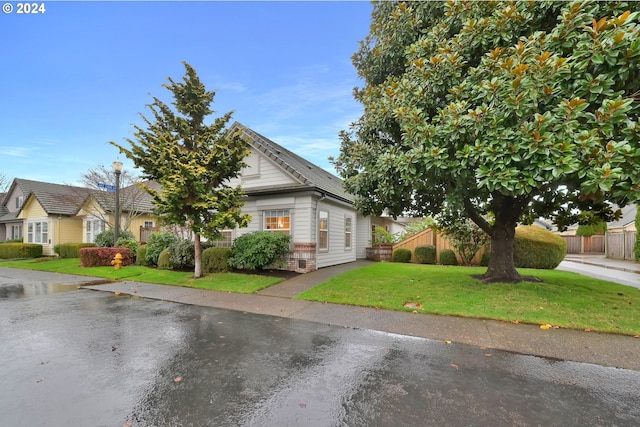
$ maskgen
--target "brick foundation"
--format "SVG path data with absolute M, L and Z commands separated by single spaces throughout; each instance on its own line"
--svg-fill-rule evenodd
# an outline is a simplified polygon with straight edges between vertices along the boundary
M 316 243 L 302 243 L 294 242 L 294 249 L 289 254 L 282 269 L 284 270 L 293 271 L 300 273 L 305 273 L 317 270 L 316 247 Z

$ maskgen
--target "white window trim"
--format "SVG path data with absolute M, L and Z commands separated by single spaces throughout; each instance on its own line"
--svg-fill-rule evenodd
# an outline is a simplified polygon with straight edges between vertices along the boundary
M 27 243 L 34 243 L 44 245 L 49 245 L 49 235 L 50 233 L 48 225 L 48 221 L 29 221 L 27 224 Z
M 319 210 L 318 215 L 318 250 L 325 252 L 329 251 L 330 244 L 329 241 L 330 216 L 328 211 L 323 210 Z M 326 234 L 325 242 L 326 244 L 325 248 L 322 245 L 323 240 L 321 236 L 323 233 Z M 322 228 L 322 219 L 326 220 L 326 228 Z M 323 218 L 323 214 L 327 216 Z
M 273 232 L 285 232 L 289 235 L 292 235 L 292 213 L 290 209 L 269 209 L 262 212 L 262 226 L 264 231 Z M 279 224 L 276 228 L 267 228 L 267 219 L 274 217 L 273 213 L 275 213 L 275 217 L 289 217 L 289 228 L 280 228 Z M 279 214 L 282 213 L 282 215 Z
M 353 218 L 350 216 L 345 216 L 345 251 L 351 251 L 353 247 Z M 348 240 L 348 244 L 347 246 L 347 242 Z

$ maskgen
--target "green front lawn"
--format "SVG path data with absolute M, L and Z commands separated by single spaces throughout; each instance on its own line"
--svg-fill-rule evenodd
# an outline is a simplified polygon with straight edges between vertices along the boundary
M 127 280 L 197 288 L 202 289 L 243 293 L 251 293 L 278 283 L 284 279 L 260 275 L 229 273 L 214 273 L 199 279 L 193 279 L 193 272 L 184 272 L 168 270 L 163 270 L 141 266 L 132 265 L 116 270 L 112 267 L 96 267 L 86 268 L 81 266 L 78 258 L 63 259 L 57 259 L 39 258 L 24 260 L 0 260 L 0 267 L 7 267 L 63 273 L 97 277 L 115 280 Z
M 341 274 L 320 285 L 297 296 L 300 299 L 416 312 L 490 319 L 573 328 L 633 335 L 640 335 L 640 289 L 616 284 L 563 271 L 521 269 L 520 274 L 541 278 L 543 283 L 526 282 L 518 284 L 484 284 L 472 278 L 471 274 L 480 274 L 486 271 L 486 267 L 460 267 L 391 263 L 376 263 L 362 268 Z

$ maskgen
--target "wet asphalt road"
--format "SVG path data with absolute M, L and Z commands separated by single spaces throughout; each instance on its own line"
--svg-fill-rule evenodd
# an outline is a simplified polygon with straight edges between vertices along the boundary
M 60 285 L 35 284 L 27 285 L 0 279 L 0 426 L 461 426 L 637 426 L 640 422 L 640 372 L 548 359 L 365 330 L 346 329 L 310 322 L 121 296 Z

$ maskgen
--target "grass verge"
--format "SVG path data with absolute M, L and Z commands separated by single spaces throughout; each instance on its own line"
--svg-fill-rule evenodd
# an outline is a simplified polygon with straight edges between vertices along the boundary
M 252 293 L 275 284 L 284 279 L 259 275 L 231 273 L 213 273 L 194 280 L 192 272 L 165 270 L 133 265 L 116 270 L 112 267 L 94 267 L 88 268 L 80 266 L 80 262 L 78 258 L 60 259 L 37 258 L 39 259 L 15 260 L 0 260 L 0 267 L 6 267 L 54 272 L 104 278 L 114 280 L 129 280 L 141 282 L 180 286 L 212 290 L 242 293 Z
M 472 278 L 471 274 L 481 274 L 487 270 L 483 267 L 460 267 L 391 263 L 378 263 L 341 274 L 316 287 L 298 295 L 298 299 L 371 307 L 394 310 L 499 320 L 546 325 L 632 335 L 640 335 L 640 289 L 599 280 L 564 271 L 523 269 L 519 271 L 522 275 L 539 277 L 544 282 L 538 283 L 525 282 L 518 284 L 484 284 Z

